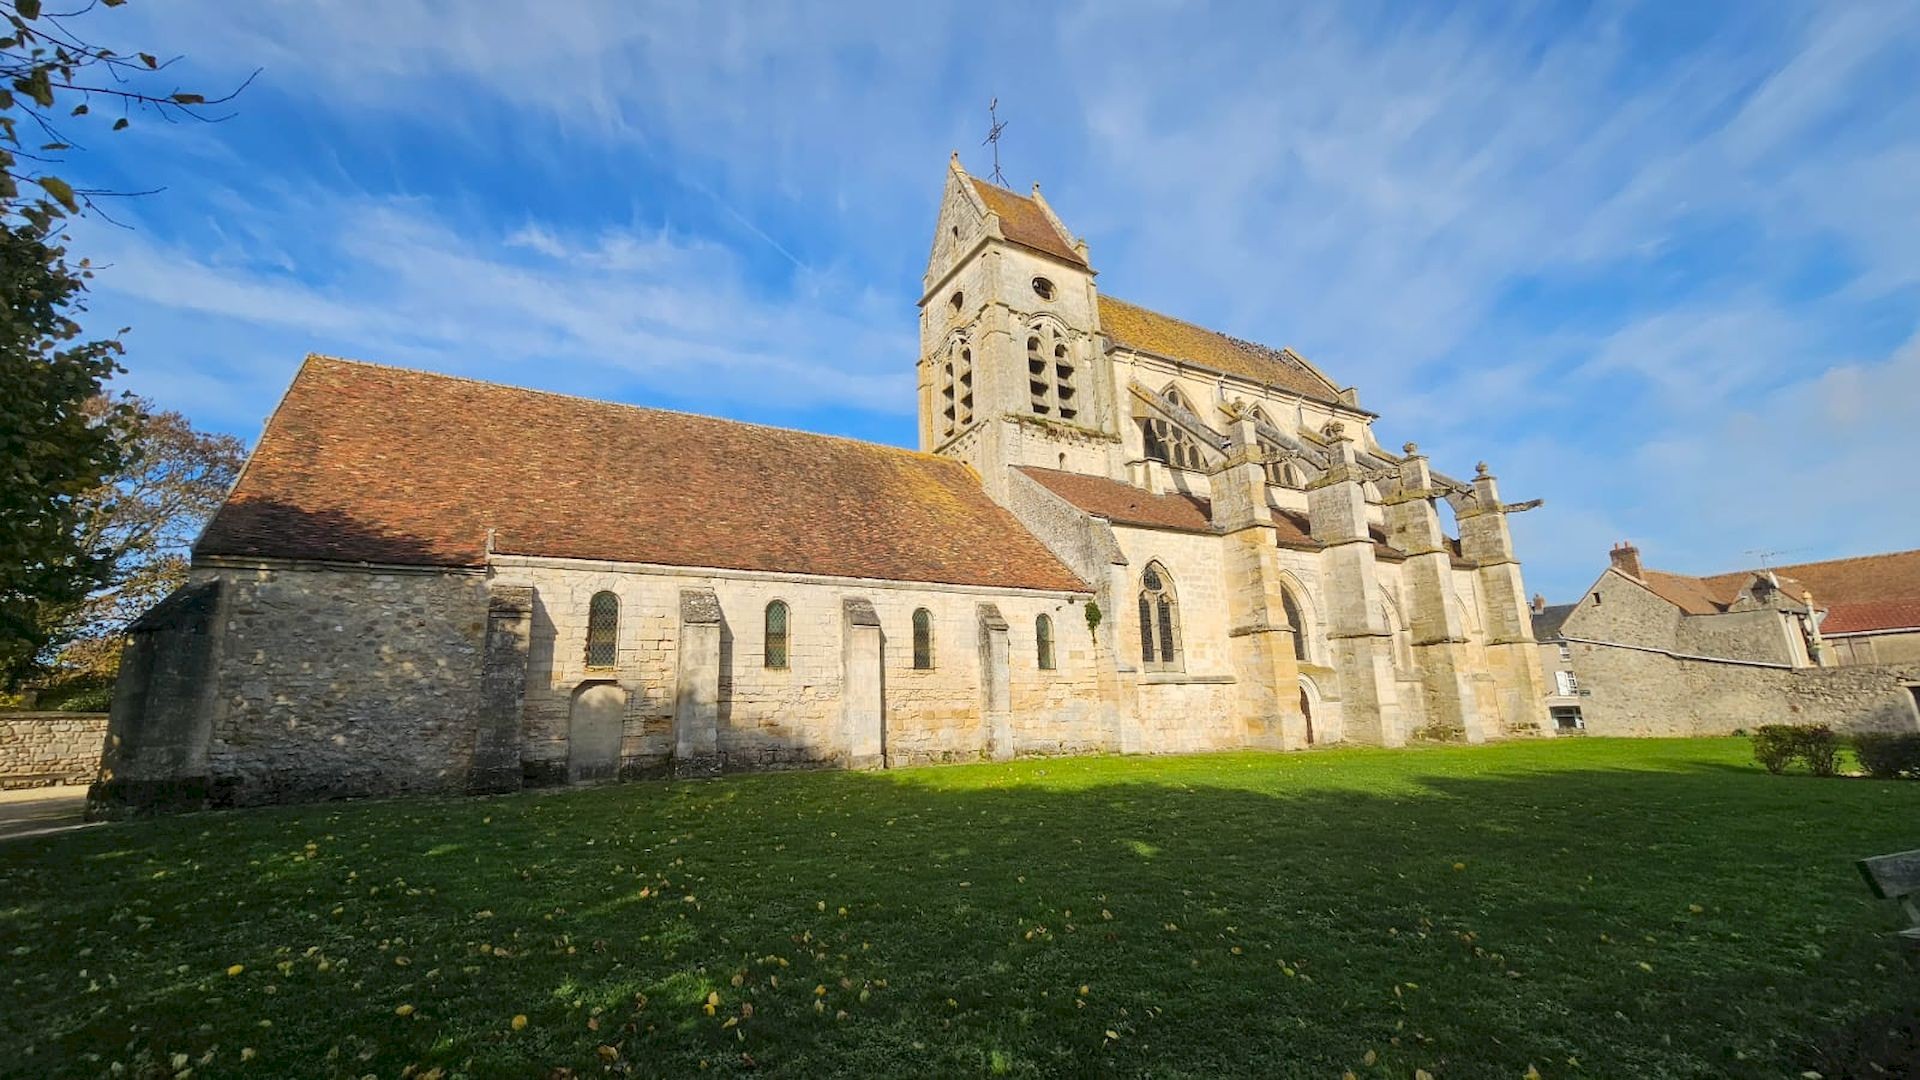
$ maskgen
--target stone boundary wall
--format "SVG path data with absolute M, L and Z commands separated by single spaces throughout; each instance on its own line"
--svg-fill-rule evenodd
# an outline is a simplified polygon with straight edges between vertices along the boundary
M 0 712 L 0 790 L 64 783 L 83 784 L 94 782 L 98 774 L 107 725 L 107 713 L 51 712 Z
M 1920 682 L 1920 663 L 1826 668 L 1790 668 L 1780 665 L 1677 654 L 1658 649 L 1570 638 L 1574 667 L 1588 696 L 1580 699 L 1587 734 L 1605 736 L 1723 735 L 1772 723 L 1823 724 L 1842 732 L 1866 730 L 1913 731 L 1920 728 L 1920 705 L 1912 687 Z

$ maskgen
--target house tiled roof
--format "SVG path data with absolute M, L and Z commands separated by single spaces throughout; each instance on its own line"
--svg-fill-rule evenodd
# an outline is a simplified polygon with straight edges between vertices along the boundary
M 1038 201 L 979 179 L 969 177 L 975 190 L 990 211 L 1000 218 L 1002 235 L 1014 243 L 1056 257 L 1078 266 L 1087 266 L 1086 262 L 1073 247 L 1070 238 L 1063 235 Z
M 1531 612 L 1531 621 L 1534 638 L 1538 641 L 1548 641 L 1558 638 L 1567 619 L 1579 607 L 1577 603 L 1551 605 Z
M 1702 578 L 1649 569 L 1643 571 L 1640 580 L 1654 593 L 1689 614 L 1710 614 L 1723 611 L 1732 598 L 1732 589 L 1725 600 L 1720 599 Z
M 1813 592 L 1816 605 L 1876 601 L 1898 597 L 1920 597 L 1920 550 L 1906 551 L 1776 567 L 1774 572 L 1783 579 L 1794 579 Z M 1751 571 L 1718 575 L 1704 579 L 1717 594 L 1733 595 L 1745 584 Z
M 1099 299 L 1100 329 L 1117 343 L 1138 350 L 1287 391 L 1315 401 L 1338 404 L 1338 391 L 1291 353 L 1235 338 L 1103 294 Z
M 495 553 L 1014 588 L 1085 591 L 1087 587 L 984 491 L 973 473 L 958 462 L 892 447 L 679 413 L 589 400 L 422 372 L 315 356 L 308 359 L 270 420 L 240 481 L 196 545 L 196 556 L 249 556 L 473 567 Z
M 1827 605 L 1828 614 L 1820 626 L 1822 633 L 1832 635 L 1892 630 L 1920 629 L 1920 596 L 1878 601 L 1840 602 Z M 1816 593 L 1816 604 L 1822 604 Z

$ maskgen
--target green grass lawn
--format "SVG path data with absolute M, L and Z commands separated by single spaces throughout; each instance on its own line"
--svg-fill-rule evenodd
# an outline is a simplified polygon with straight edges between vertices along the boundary
M 1752 765 L 1745 740 L 1578 740 L 1475 748 L 1051 760 L 880 773 L 808 773 L 618 786 L 497 798 L 350 803 L 184 816 L 0 844 L 0 1073 L 37 1076 L 153 1075 L 510 1076 L 589 1074 L 1010 1075 L 1512 1077 L 1793 1076 L 1892 1064 L 1913 1032 L 1920 962 L 1888 936 L 1902 916 L 1866 891 L 1851 860 L 1920 845 L 1920 784 L 1768 775 Z

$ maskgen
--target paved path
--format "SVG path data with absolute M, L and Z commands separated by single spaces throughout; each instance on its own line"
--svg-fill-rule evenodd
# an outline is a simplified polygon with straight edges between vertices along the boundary
M 83 816 L 87 788 L 83 785 L 61 785 L 56 786 L 0 791 L 0 840 L 85 827 Z

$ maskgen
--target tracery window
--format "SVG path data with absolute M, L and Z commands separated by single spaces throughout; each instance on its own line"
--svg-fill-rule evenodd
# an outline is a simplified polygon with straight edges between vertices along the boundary
M 766 605 L 764 621 L 764 667 L 771 669 L 786 669 L 789 665 L 789 607 L 784 601 L 776 600 Z
M 1146 670 L 1178 670 L 1181 663 L 1178 607 L 1171 579 L 1158 561 L 1149 563 L 1142 574 L 1138 602 L 1142 663 Z
M 944 435 L 950 436 L 971 425 L 974 401 L 973 386 L 973 361 L 970 348 L 956 344 L 950 350 L 941 372 L 941 403 Z
M 1041 670 L 1055 670 L 1053 624 L 1049 615 L 1041 614 L 1036 617 L 1035 631 L 1036 637 L 1037 666 Z
M 1159 416 L 1148 416 L 1141 419 L 1145 457 L 1182 469 L 1197 470 L 1202 468 L 1203 461 L 1197 444 L 1185 428 Z M 1162 395 L 1170 402 L 1190 412 L 1190 408 L 1176 390 L 1170 389 Z
M 1027 343 L 1029 374 L 1030 406 L 1034 415 L 1052 415 L 1064 420 L 1074 420 L 1079 410 L 1076 381 L 1076 366 L 1068 338 L 1049 323 L 1037 322 L 1031 328 Z
M 619 603 L 615 594 L 609 591 L 602 591 L 594 594 L 590 601 L 588 617 L 585 661 L 588 668 L 611 668 L 616 664 L 618 633 Z
M 928 609 L 920 608 L 913 612 L 912 623 L 913 669 L 928 670 L 934 666 L 933 660 L 932 618 Z

